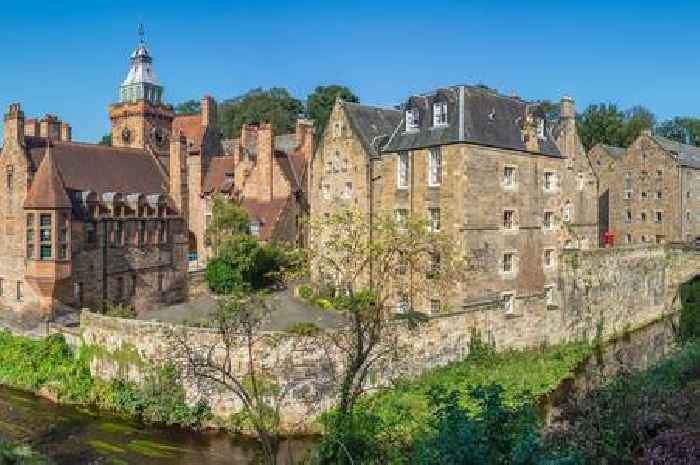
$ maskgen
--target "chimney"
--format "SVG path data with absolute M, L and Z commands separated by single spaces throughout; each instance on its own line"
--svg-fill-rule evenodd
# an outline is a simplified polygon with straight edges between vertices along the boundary
M 25 136 L 34 137 L 40 136 L 39 135 L 39 130 L 38 121 L 35 119 L 29 119 L 25 121 L 25 128 L 24 130 Z
M 204 96 L 201 101 L 201 124 L 206 127 L 209 126 L 213 127 L 213 128 L 217 126 L 217 104 L 213 97 L 209 96 Z
M 564 156 L 568 157 L 573 160 L 576 158 L 578 150 L 577 138 L 575 102 L 571 96 L 562 96 L 560 103 L 560 122 L 561 128 L 560 149 Z
M 19 103 L 11 103 L 4 117 L 4 146 L 7 147 L 13 145 L 24 145 L 24 114 Z
M 263 123 L 258 130 L 257 149 L 257 157 L 256 168 L 260 174 L 259 196 L 260 200 L 266 201 L 274 198 L 274 188 L 273 184 L 274 174 L 274 132 L 271 123 Z
M 315 132 L 313 122 L 312 120 L 299 118 L 296 123 L 296 140 L 299 153 L 303 155 L 306 162 L 310 160 L 313 155 L 315 147 Z
M 537 132 L 537 119 L 533 113 L 532 108 L 528 106 L 525 111 L 526 111 L 525 120 L 523 130 L 523 140 L 525 143 L 525 150 L 532 152 L 539 152 L 539 144 Z
M 245 152 L 245 148 L 255 148 L 257 144 L 257 137 L 259 129 L 257 125 L 247 124 L 243 124 L 240 135 L 240 141 L 241 155 L 240 153 L 241 162 L 247 158 L 247 154 Z
M 61 131 L 60 126 L 60 122 L 56 116 L 47 114 L 39 122 L 39 131 L 41 137 L 46 138 L 53 140 L 60 140 Z
M 188 210 L 188 195 L 187 172 L 187 139 L 181 131 L 171 139 L 169 160 L 170 170 L 169 187 L 170 195 L 181 216 L 187 220 Z
M 62 122 L 61 121 L 60 128 L 60 140 L 63 141 L 68 142 L 72 141 L 72 129 L 70 125 L 66 123 Z
M 569 96 L 562 96 L 560 104 L 560 119 L 575 119 L 575 104 L 573 98 Z

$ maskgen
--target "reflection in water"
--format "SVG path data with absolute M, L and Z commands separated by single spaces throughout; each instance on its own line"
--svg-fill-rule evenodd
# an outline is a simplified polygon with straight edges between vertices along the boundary
M 165 429 L 146 427 L 138 423 L 74 408 L 54 405 L 47 400 L 0 386 L 0 437 L 11 440 L 30 444 L 37 450 L 52 458 L 58 465 L 103 464 L 121 465 L 126 464 L 153 465 L 167 464 L 192 465 L 253 464 L 256 448 L 251 440 L 234 439 L 222 433 L 194 433 L 175 428 Z M 282 445 L 279 464 L 297 463 L 314 443 L 312 439 L 287 441 Z

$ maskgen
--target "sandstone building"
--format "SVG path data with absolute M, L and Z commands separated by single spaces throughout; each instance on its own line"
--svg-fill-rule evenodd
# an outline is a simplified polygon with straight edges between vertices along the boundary
M 660 136 L 653 135 L 648 131 L 635 140 L 626 150 L 598 145 L 589 152 L 600 186 L 599 203 L 602 207 L 601 222 L 601 233 L 609 232 L 613 235 L 615 243 L 620 245 L 646 243 L 685 242 L 694 241 L 700 237 L 700 149 L 694 146 L 678 143 Z
M 529 305 L 555 305 L 557 292 L 557 260 L 563 248 L 591 248 L 597 245 L 597 185 L 591 166 L 576 133 L 573 100 L 562 98 L 559 121 L 548 121 L 539 104 L 501 95 L 478 87 L 454 86 L 411 98 L 398 110 L 385 110 L 337 102 L 311 166 L 309 193 L 312 216 L 324 215 L 339 205 L 355 205 L 369 215 L 379 211 L 392 212 L 399 218 L 412 214 L 427 218 L 433 229 L 445 231 L 454 238 L 478 272 L 456 290 L 456 298 L 436 295 L 427 302 L 410 302 L 411 296 L 397 296 L 397 309 L 410 307 L 431 313 L 465 308 L 488 301 L 498 302 L 508 312 L 518 316 Z

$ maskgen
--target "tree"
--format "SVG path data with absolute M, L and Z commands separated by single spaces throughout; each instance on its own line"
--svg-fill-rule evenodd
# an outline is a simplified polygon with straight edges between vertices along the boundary
M 626 147 L 632 144 L 641 134 L 645 130 L 653 128 L 656 124 L 656 116 L 648 109 L 639 105 L 631 108 L 625 111 L 625 122 L 622 146 Z
M 309 266 L 318 279 L 332 282 L 337 290 L 333 303 L 335 309 L 346 316 L 348 326 L 342 330 L 321 333 L 322 343 L 339 357 L 329 357 L 329 364 L 336 375 L 338 399 L 335 411 L 335 423 L 329 427 L 341 428 L 347 422 L 360 395 L 366 391 L 368 376 L 381 364 L 400 359 L 403 349 L 400 336 L 405 327 L 397 322 L 395 316 L 397 307 L 401 309 L 410 326 L 424 319 L 412 310 L 436 295 L 448 299 L 461 270 L 461 260 L 455 252 L 453 241 L 444 233 L 431 231 L 425 220 L 413 218 L 397 219 L 391 214 L 381 214 L 371 219 L 357 210 L 339 210 L 326 219 L 312 221 L 310 227 L 313 244 L 310 249 Z M 327 463 L 346 463 L 346 450 L 339 444 L 325 449 L 330 452 Z
M 181 116 L 190 115 L 197 115 L 201 114 L 201 102 L 193 99 L 182 102 L 175 106 L 175 110 L 176 114 Z
M 110 133 L 103 135 L 101 139 L 98 144 L 101 145 L 111 146 L 112 144 L 112 134 Z
M 314 120 L 315 131 L 317 138 L 320 138 L 325 128 L 331 113 L 336 97 L 348 102 L 359 103 L 359 99 L 348 87 L 340 85 L 329 85 L 327 86 L 318 86 L 309 96 L 307 100 L 307 115 Z
M 616 105 L 600 103 L 602 104 L 588 106 L 578 118 L 578 132 L 584 147 L 588 150 L 599 143 L 614 146 L 625 146 L 625 124 L 623 112 L 619 111 Z
M 294 132 L 297 118 L 304 110 L 302 102 L 293 97 L 285 88 L 271 88 L 267 90 L 259 88 L 252 90 L 241 96 L 222 102 L 220 109 L 220 124 L 225 137 L 232 138 L 239 137 L 242 124 L 270 122 L 276 133 L 280 134 Z
M 656 129 L 657 134 L 675 141 L 692 145 L 700 145 L 700 119 L 691 117 L 675 117 L 675 118 L 662 122 Z
M 211 245 L 214 255 L 218 254 L 219 248 L 223 240 L 228 236 L 240 234 L 245 234 L 249 232 L 249 218 L 247 212 L 234 201 L 222 195 L 218 194 L 213 197 L 212 214 L 212 221 L 207 227 L 205 233 L 205 240 Z

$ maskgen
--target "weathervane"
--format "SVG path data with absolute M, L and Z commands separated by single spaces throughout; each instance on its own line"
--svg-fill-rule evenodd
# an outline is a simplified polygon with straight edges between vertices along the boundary
M 143 23 L 139 23 L 138 28 L 138 34 L 140 38 L 140 43 L 143 44 L 145 43 L 145 29 Z

